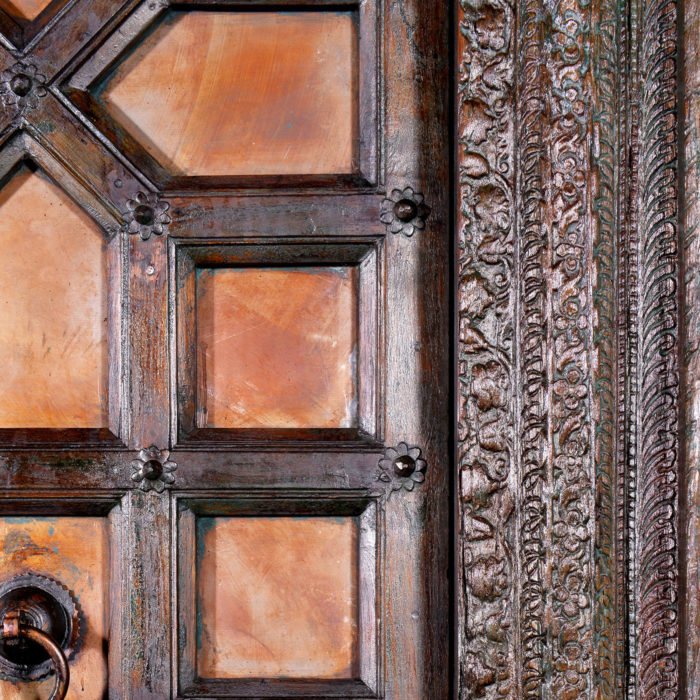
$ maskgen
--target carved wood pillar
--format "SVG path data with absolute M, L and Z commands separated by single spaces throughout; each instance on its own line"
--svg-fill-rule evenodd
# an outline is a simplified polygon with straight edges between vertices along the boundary
M 679 4 L 672 0 L 558 0 L 458 0 L 456 30 L 458 366 L 458 638 L 460 698 L 670 698 L 679 696 L 686 663 L 689 698 L 700 695 L 696 623 L 700 617 L 697 557 L 700 527 L 691 514 L 699 505 L 698 442 L 693 430 L 700 408 L 692 378 L 700 373 L 700 284 L 695 270 L 700 253 L 695 233 L 698 216 L 697 106 L 692 92 L 700 78 L 696 10 L 687 8 L 685 76 L 687 94 L 684 247 L 680 246 L 679 131 Z M 680 615 L 679 501 L 689 499 L 686 616 Z M 685 264 L 685 346 L 681 342 L 681 264 Z M 682 403 L 688 431 L 681 448 Z M 687 492 L 682 477 L 683 451 L 688 468 Z M 678 644 L 683 618 L 689 643 Z

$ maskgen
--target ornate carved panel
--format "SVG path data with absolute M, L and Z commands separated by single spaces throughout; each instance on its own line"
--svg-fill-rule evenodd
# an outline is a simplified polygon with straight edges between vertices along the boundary
M 459 544 L 458 549 L 459 684 L 461 697 L 564 698 L 678 697 L 680 687 L 680 571 L 681 402 L 678 61 L 678 5 L 671 0 L 615 2 L 460 0 L 458 7 L 456 73 L 457 162 Z M 691 390 L 697 332 L 693 327 L 698 301 L 693 266 L 686 262 L 687 386 Z M 687 150 L 686 194 L 695 202 L 694 155 Z M 693 261 L 695 209 L 688 208 L 687 250 Z M 697 688 L 696 655 L 688 650 L 688 686 Z M 694 143 L 695 104 L 689 94 L 688 141 Z M 697 455 L 692 431 L 685 449 L 690 469 Z M 694 393 L 686 397 L 686 412 L 694 425 Z M 696 619 L 698 607 L 690 596 L 688 626 Z M 688 560 L 689 584 L 697 580 L 697 567 Z M 689 543 L 698 526 L 689 524 Z

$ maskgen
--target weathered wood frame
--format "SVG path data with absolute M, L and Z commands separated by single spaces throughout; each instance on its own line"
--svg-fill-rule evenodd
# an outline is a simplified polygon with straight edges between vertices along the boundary
M 67 193 L 94 221 L 104 239 L 106 251 L 106 294 L 109 301 L 107 321 L 108 383 L 108 425 L 97 428 L 63 428 L 0 429 L 0 444 L 11 446 L 34 446 L 42 444 L 59 444 L 66 447 L 89 445 L 123 447 L 127 428 L 124 418 L 127 413 L 123 404 L 124 390 L 124 318 L 128 309 L 123 287 L 126 264 L 122 239 L 118 234 L 120 222 L 109 210 L 94 201 L 89 190 L 73 178 L 69 167 L 43 148 L 28 134 L 15 134 L 5 145 L 0 166 L 0 187 L 15 175 L 20 168 L 38 169 Z
M 268 239 L 264 244 L 242 238 L 228 242 L 223 239 L 184 241 L 171 237 L 171 293 L 176 296 L 172 303 L 177 315 L 171 326 L 173 333 L 171 356 L 176 358 L 171 395 L 178 403 L 171 408 L 173 444 L 185 447 L 189 444 L 264 444 L 269 441 L 363 442 L 379 447 L 381 423 L 379 415 L 382 368 L 378 353 L 381 346 L 382 256 L 381 241 L 335 239 L 330 243 L 317 239 Z M 355 291 L 356 314 L 358 319 L 358 350 L 356 383 L 358 403 L 358 426 L 354 428 L 332 429 L 305 428 L 301 429 L 229 429 L 196 427 L 195 420 L 198 373 L 196 365 L 196 268 L 251 266 L 278 266 L 325 266 L 356 267 L 358 271 L 358 287 Z
M 377 147 L 381 104 L 378 99 L 381 67 L 377 40 L 381 33 L 381 15 L 377 10 L 376 0 L 332 0 L 328 1 L 306 0 L 285 3 L 260 1 L 254 4 L 231 0 L 204 3 L 197 0 L 183 0 L 171 3 L 154 3 L 149 0 L 143 0 L 103 41 L 97 49 L 92 46 L 86 62 L 73 69 L 62 90 L 79 109 L 78 114 L 86 115 L 117 149 L 130 154 L 134 164 L 160 189 L 179 190 L 206 188 L 213 189 L 235 189 L 283 187 L 326 187 L 336 189 L 363 189 L 375 186 L 381 169 L 378 160 L 381 153 Z M 296 11 L 320 11 L 332 9 L 352 12 L 357 28 L 358 101 L 354 139 L 356 155 L 352 174 L 273 176 L 204 176 L 188 177 L 171 173 L 150 154 L 138 140 L 111 117 L 99 100 L 99 87 L 122 58 L 127 55 L 129 47 L 138 42 L 143 35 L 154 28 L 167 12 L 192 10 L 223 11 L 273 11 L 289 6 Z

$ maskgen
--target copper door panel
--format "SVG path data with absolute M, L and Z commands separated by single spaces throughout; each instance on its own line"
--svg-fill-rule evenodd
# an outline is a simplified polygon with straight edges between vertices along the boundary
M 356 160 L 357 86 L 357 36 L 352 14 L 340 12 L 189 12 L 173 12 L 121 63 L 95 93 L 112 117 L 138 140 L 155 160 L 172 172 L 181 175 L 242 175 L 351 173 Z
M 0 9 L 4 11 L 13 18 L 21 20 L 35 20 L 48 6 L 52 4 L 52 0 L 0 0 Z M 65 4 L 67 0 L 63 0 L 59 5 Z
M 65 193 L 39 173 L 23 168 L 0 191 L 0 246 L 4 254 L 0 271 L 0 385 L 0 428 L 21 427 L 99 428 L 108 425 L 107 270 L 105 241 L 97 225 Z
M 198 673 L 204 678 L 280 677 L 327 678 L 355 678 L 358 673 L 357 638 L 358 582 L 357 527 L 354 517 L 202 517 L 197 522 L 197 583 L 200 638 L 198 642 Z
M 229 268 L 206 268 L 198 270 L 196 319 L 198 376 L 197 427 L 240 428 L 244 427 L 281 428 L 293 427 L 322 428 L 354 427 L 357 417 L 356 377 L 357 319 L 357 274 L 355 268 L 316 267 L 291 269 Z
M 108 519 L 99 517 L 0 517 L 0 579 L 4 581 L 22 573 L 30 572 L 50 577 L 65 586 L 76 600 L 82 616 L 81 641 L 74 658 L 70 659 L 71 679 L 67 700 L 101 700 L 107 687 L 107 652 L 109 565 Z M 18 683 L 0 680 L 0 699 L 5 700 L 32 700 L 49 697 L 54 681 L 53 676 L 39 681 L 25 681 Z

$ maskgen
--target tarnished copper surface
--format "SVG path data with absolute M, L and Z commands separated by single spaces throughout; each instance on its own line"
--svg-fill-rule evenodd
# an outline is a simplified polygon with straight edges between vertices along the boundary
M 108 527 L 106 519 L 97 517 L 1 517 L 0 522 L 0 577 L 10 578 L 21 573 L 32 572 L 48 576 L 63 584 L 78 601 L 83 619 L 82 643 L 75 657 L 70 660 L 71 681 L 66 700 L 102 700 L 107 686 L 108 615 L 109 559 Z M 53 676 L 41 680 L 20 683 L 0 680 L 0 697 L 4 700 L 32 700 L 49 697 L 55 682 Z
M 175 173 L 190 175 L 292 174 L 351 173 L 356 149 L 357 95 L 356 32 L 352 17 L 346 13 L 289 13 L 251 12 L 245 13 L 197 11 L 171 14 L 119 67 L 100 97 L 110 114 L 140 141 L 149 153 Z
M 350 427 L 355 425 L 357 415 L 355 358 L 357 341 L 356 298 L 356 274 L 353 268 L 322 268 L 270 269 L 201 269 L 197 283 L 198 427 L 315 428 Z
M 225 518 L 200 518 L 197 530 L 198 591 L 201 637 L 198 641 L 198 671 L 203 678 L 280 677 L 350 678 L 356 676 L 357 606 L 357 528 L 354 518 L 302 517 L 229 517 Z
M 0 9 L 12 17 L 30 20 L 34 19 L 54 1 L 52 0 L 0 0 Z M 59 5 L 65 4 L 67 0 L 63 0 Z
M 96 224 L 61 190 L 40 174 L 24 170 L 13 177 L 0 192 L 0 247 L 3 253 L 0 276 L 0 428 L 23 427 L 97 428 L 108 425 L 107 275 L 105 241 Z

